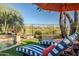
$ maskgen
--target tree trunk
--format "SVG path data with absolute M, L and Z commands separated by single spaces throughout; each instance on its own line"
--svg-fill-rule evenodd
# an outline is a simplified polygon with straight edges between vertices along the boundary
M 62 38 L 66 37 L 67 36 L 66 29 L 66 19 L 64 13 L 65 12 L 60 12 L 60 18 L 59 23 L 61 31 Z
M 67 13 L 65 13 L 70 23 L 70 35 L 71 35 L 76 32 L 78 23 L 78 12 L 76 10 L 74 13 L 74 23 L 72 17 L 68 14 L 70 13 L 65 12 Z
M 6 18 L 4 22 L 5 31 L 3 32 L 7 33 L 7 27 Z
M 63 26 L 64 24 L 65 36 L 67 36 L 67 32 L 66 23 L 66 16 L 64 11 L 64 22 Z
M 65 13 L 65 14 L 67 17 L 69 21 L 70 25 L 70 31 L 69 35 L 72 35 L 73 33 L 73 20 L 71 16 L 70 16 L 68 12 Z
M 78 12 L 76 10 L 74 13 L 74 24 L 73 33 L 75 33 L 77 29 L 78 23 Z

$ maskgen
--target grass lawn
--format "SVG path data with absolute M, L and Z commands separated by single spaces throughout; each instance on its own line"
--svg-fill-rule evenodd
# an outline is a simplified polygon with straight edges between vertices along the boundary
M 16 51 L 16 47 L 12 48 L 8 50 L 1 52 L 0 51 L 0 56 L 22 56 L 23 54 Z M 38 40 L 36 39 L 28 39 L 30 40 L 26 39 L 23 39 L 21 45 L 20 46 L 31 44 L 38 44 Z

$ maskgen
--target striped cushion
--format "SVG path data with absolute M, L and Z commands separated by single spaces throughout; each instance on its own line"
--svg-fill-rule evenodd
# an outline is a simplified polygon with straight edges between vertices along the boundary
M 68 37 L 63 39 L 59 44 L 58 43 L 54 49 L 52 49 L 52 51 L 47 55 L 51 56 L 51 55 L 55 56 L 59 54 L 60 52 L 67 48 L 68 48 L 68 44 L 73 42 L 74 41 L 75 41 L 79 34 L 77 33 L 72 34 L 74 35 L 68 36 Z
M 68 39 L 72 42 L 74 42 L 79 35 L 79 33 L 75 32 L 77 33 L 72 34 L 74 35 L 68 36 Z
M 57 39 L 53 40 L 43 40 L 38 43 L 41 45 L 46 45 L 44 46 L 53 45 L 56 43 L 57 44 L 63 40 L 61 39 Z
M 57 43 L 57 46 L 53 49 L 52 50 L 48 55 L 50 56 L 51 55 L 56 56 L 57 55 L 66 48 L 68 47 L 66 43 L 62 40 L 58 45 Z
M 23 46 L 16 48 L 16 52 L 17 51 L 27 54 L 31 56 L 41 56 L 42 55 L 42 51 L 45 49 L 41 46 L 37 45 L 29 45 L 27 46 Z
M 54 48 L 55 48 L 55 45 L 52 45 L 43 50 L 43 56 L 47 56 L 50 51 Z
M 43 40 L 39 42 L 39 44 L 44 45 L 52 45 L 53 44 L 53 40 Z
M 17 51 L 28 54 L 28 55 L 33 56 L 42 56 L 43 55 L 43 51 L 46 49 L 41 46 L 32 44 L 33 45 L 23 46 L 22 46 L 18 48 L 16 48 L 16 52 Z M 64 40 L 63 40 L 58 44 L 57 45 L 54 49 L 53 48 L 49 54 L 48 52 L 49 57 L 51 55 L 56 56 L 54 55 L 58 55 L 58 53 L 62 51 L 69 46 L 66 46 L 71 42 L 69 40 L 65 38 Z

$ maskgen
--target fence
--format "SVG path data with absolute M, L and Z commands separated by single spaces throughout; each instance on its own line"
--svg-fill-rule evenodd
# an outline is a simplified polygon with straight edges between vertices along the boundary
M 31 25 L 27 24 L 25 25 L 26 31 L 26 33 L 32 35 L 34 35 L 35 31 L 39 31 L 38 30 L 42 32 L 44 34 L 60 34 L 61 30 L 60 32 L 60 28 L 58 24 L 29 24 Z

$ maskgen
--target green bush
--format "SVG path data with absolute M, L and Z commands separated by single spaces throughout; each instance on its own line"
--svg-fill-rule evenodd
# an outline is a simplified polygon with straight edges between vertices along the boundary
M 41 39 L 42 37 L 42 32 L 38 30 L 39 31 L 35 31 L 34 36 L 34 38 Z

